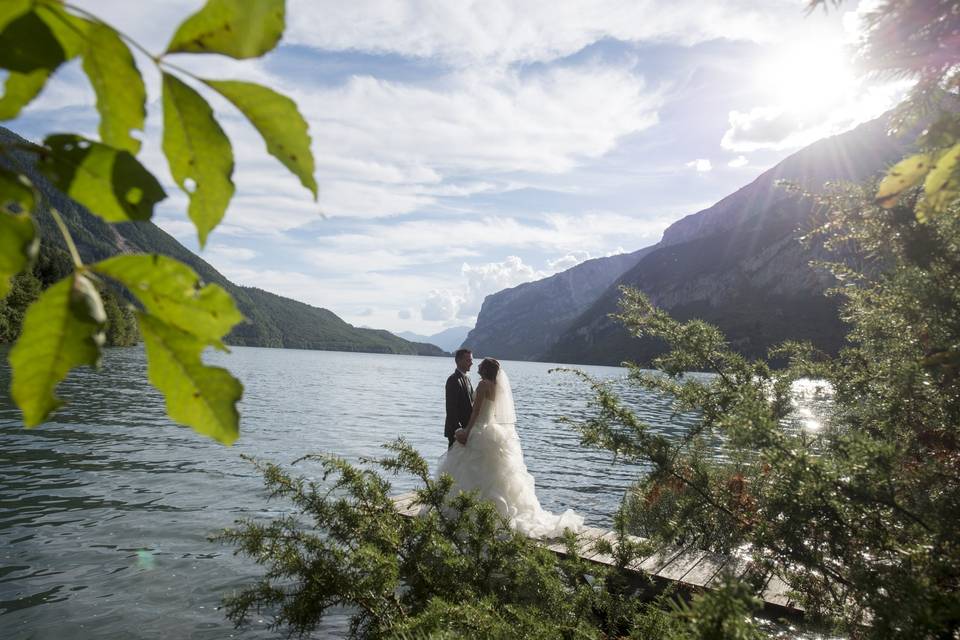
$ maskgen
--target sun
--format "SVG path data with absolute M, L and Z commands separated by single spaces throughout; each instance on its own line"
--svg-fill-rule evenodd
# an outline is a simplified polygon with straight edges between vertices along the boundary
M 849 54 L 843 47 L 808 41 L 801 46 L 785 47 L 757 65 L 757 88 L 776 106 L 801 118 L 807 119 L 825 115 L 836 106 L 847 101 L 856 90 L 859 83 L 851 65 Z

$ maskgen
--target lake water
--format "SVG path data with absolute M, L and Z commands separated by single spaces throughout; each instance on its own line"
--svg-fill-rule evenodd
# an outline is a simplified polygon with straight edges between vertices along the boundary
M 453 359 L 235 347 L 231 354 L 210 353 L 208 362 L 227 366 L 244 384 L 240 441 L 228 448 L 171 423 L 164 414 L 162 397 L 145 382 L 145 358 L 140 348 L 108 350 L 100 373 L 85 369 L 73 373 L 58 391 L 68 403 L 50 422 L 29 431 L 23 428 L 8 396 L 9 374 L 5 350 L 0 353 L 0 627 L 4 639 L 137 637 L 144 638 L 280 638 L 285 634 L 267 630 L 263 619 L 236 630 L 218 608 L 222 595 L 253 581 L 262 572 L 255 564 L 207 538 L 242 517 L 268 517 L 288 508 L 283 502 L 267 502 L 260 476 L 240 456 L 246 454 L 285 464 L 308 452 L 332 452 L 353 461 L 380 453 L 380 445 L 402 435 L 434 465 L 447 446 L 443 431 L 443 384 L 453 368 Z M 572 508 L 584 514 L 589 525 L 607 527 L 624 491 L 640 470 L 612 462 L 609 454 L 580 447 L 578 435 L 557 418 L 584 416 L 587 389 L 570 374 L 548 373 L 549 364 L 504 361 L 513 386 L 518 415 L 518 431 L 544 507 L 554 511 Z M 644 419 L 666 431 L 684 431 L 663 400 L 632 396 Z M 593 376 L 622 380 L 626 370 L 607 367 L 583 367 Z M 334 617 L 315 636 L 343 635 L 344 619 Z M 396 477 L 393 482 L 397 494 L 413 487 L 412 478 Z M 303 474 L 317 470 L 302 464 Z

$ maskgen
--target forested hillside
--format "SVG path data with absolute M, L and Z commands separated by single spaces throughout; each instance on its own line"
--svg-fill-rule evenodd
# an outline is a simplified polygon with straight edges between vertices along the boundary
M 150 222 L 107 224 L 56 189 L 30 165 L 30 156 L 18 154 L 0 159 L 0 163 L 15 163 L 28 174 L 44 197 L 35 218 L 40 229 L 41 250 L 31 272 L 15 277 L 12 293 L 0 303 L 0 342 L 12 342 L 19 333 L 24 310 L 43 288 L 68 274 L 71 268 L 69 255 L 61 235 L 48 211 L 51 205 L 57 209 L 69 230 L 84 262 L 93 262 L 121 253 L 158 253 L 171 256 L 191 266 L 204 281 L 218 284 L 230 292 L 247 321 L 237 325 L 225 340 L 226 344 L 252 346 L 424 355 L 444 355 L 443 351 L 433 345 L 410 342 L 387 332 L 353 327 L 328 310 L 311 306 L 261 290 L 235 285 L 202 259 L 185 248 L 171 236 Z M 107 344 L 127 345 L 136 343 L 138 337 L 129 301 L 114 293 L 107 282 L 103 284 L 104 302 L 108 317 Z M 21 141 L 17 135 L 0 127 L 0 139 L 10 142 Z

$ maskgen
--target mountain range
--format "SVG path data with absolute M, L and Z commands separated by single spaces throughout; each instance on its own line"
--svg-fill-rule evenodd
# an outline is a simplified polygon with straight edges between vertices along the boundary
M 859 182 L 878 175 L 906 153 L 912 136 L 889 137 L 887 121 L 882 118 L 801 149 L 715 205 L 677 221 L 666 229 L 659 243 L 629 254 L 592 260 L 545 279 L 501 291 L 487 297 L 465 344 L 478 353 L 503 358 L 567 363 L 616 365 L 626 360 L 647 363 L 665 348 L 655 340 L 633 338 L 610 314 L 617 312 L 621 286 L 631 286 L 645 292 L 653 303 L 680 320 L 699 318 L 719 326 L 734 349 L 749 357 L 764 355 L 770 347 L 785 340 L 807 340 L 831 354 L 841 347 L 846 330 L 838 315 L 837 301 L 823 294 L 833 284 L 829 275 L 811 266 L 811 261 L 826 257 L 820 245 L 800 243 L 800 237 L 809 226 L 814 206 L 811 201 L 783 187 L 782 180 L 809 191 L 820 191 L 827 181 Z
M 69 259 L 64 260 L 65 250 L 64 241 L 48 211 L 50 205 L 59 212 L 70 232 L 84 262 L 93 262 L 122 253 L 162 253 L 190 265 L 204 281 L 220 285 L 232 295 L 246 320 L 235 327 L 224 340 L 232 345 L 440 356 L 446 353 L 435 345 L 408 341 L 384 330 L 354 327 L 327 309 L 315 307 L 256 288 L 236 285 L 151 222 L 107 224 L 51 185 L 34 167 L 31 156 L 8 146 L 3 164 L 14 164 L 28 175 L 44 197 L 35 218 L 41 233 L 41 255 L 34 270 L 43 285 L 49 284 L 69 269 Z M 0 126 L 0 141 L 7 145 L 26 142 L 12 132 Z
M 433 335 L 423 335 L 408 331 L 398 332 L 394 332 L 399 336 L 407 340 L 435 345 L 448 352 L 452 352 L 460 348 L 471 329 L 466 326 L 459 326 L 446 329 Z

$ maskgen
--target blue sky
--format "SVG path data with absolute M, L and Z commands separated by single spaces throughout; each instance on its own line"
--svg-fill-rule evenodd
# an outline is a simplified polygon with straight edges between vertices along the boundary
M 504 288 L 551 275 L 586 259 L 639 249 L 657 242 L 667 224 L 718 201 L 810 141 L 844 131 L 887 110 L 904 87 L 855 81 L 845 46 L 857 36 L 862 2 L 805 15 L 805 2 L 783 0 L 708 2 L 623 0 L 541 1 L 288 0 L 286 37 L 277 49 L 261 60 L 236 61 L 218 56 L 178 56 L 176 63 L 204 77 L 245 79 L 265 83 L 295 98 L 310 126 L 320 188 L 319 204 L 265 150 L 256 132 L 224 101 L 208 96 L 235 147 L 237 196 L 202 253 L 159 148 L 160 119 L 158 74 L 146 57 L 137 60 L 148 81 L 149 115 L 142 161 L 161 178 L 169 194 L 154 221 L 237 283 L 262 288 L 334 311 L 352 324 L 429 334 L 457 325 L 472 326 L 484 296 Z M 60 71 L 39 99 L 10 127 L 31 139 L 64 130 L 97 135 L 93 95 L 74 62 Z M 161 52 L 180 19 L 203 4 L 198 0 L 84 0 L 78 2 L 154 51 Z

